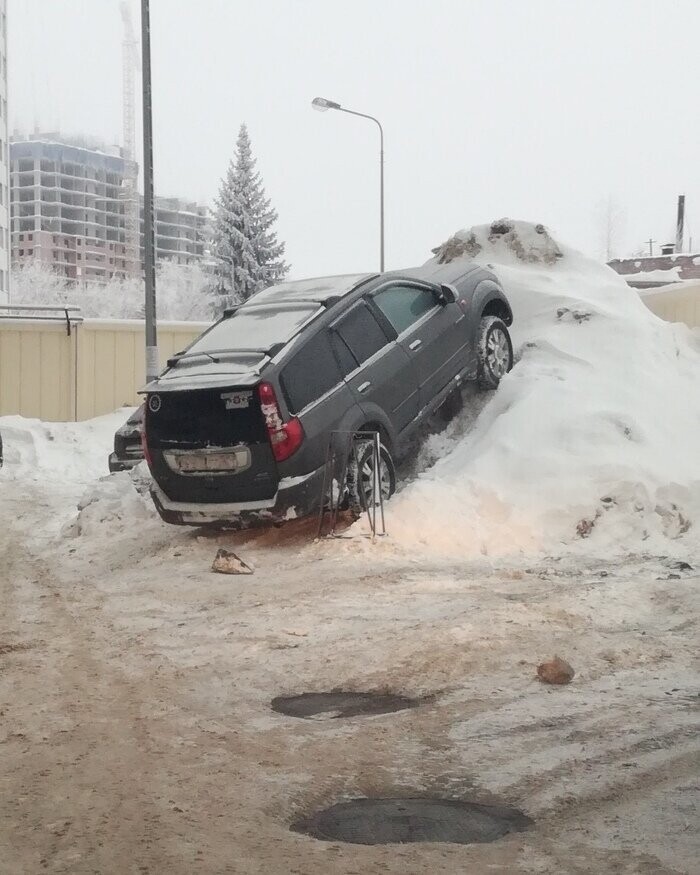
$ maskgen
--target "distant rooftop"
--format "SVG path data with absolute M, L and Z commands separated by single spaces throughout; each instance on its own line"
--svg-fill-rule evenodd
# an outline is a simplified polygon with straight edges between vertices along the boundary
M 112 157 L 124 158 L 122 147 L 115 144 L 110 145 L 98 138 L 74 135 L 65 135 L 59 132 L 35 132 L 31 134 L 21 134 L 15 130 L 10 140 L 11 144 L 20 143 L 41 143 L 67 146 L 93 152 L 97 152 Z

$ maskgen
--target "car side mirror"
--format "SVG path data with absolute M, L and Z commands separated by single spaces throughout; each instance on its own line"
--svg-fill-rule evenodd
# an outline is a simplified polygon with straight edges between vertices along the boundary
M 450 303 L 455 303 L 457 299 L 456 293 L 453 287 L 447 284 L 441 284 L 438 299 L 441 304 L 446 305 Z

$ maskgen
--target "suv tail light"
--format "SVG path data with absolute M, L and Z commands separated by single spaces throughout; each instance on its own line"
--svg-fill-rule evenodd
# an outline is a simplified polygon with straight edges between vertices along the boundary
M 287 423 L 283 422 L 274 388 L 270 383 L 264 382 L 259 385 L 258 390 L 262 413 L 264 417 L 270 443 L 275 460 L 279 462 L 287 460 L 300 447 L 304 439 L 304 432 L 300 421 L 296 418 L 292 418 Z

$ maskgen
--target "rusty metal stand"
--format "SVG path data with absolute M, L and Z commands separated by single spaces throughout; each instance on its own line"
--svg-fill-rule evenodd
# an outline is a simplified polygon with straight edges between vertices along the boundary
M 386 535 L 382 486 L 380 435 L 376 432 L 359 432 L 333 431 L 329 437 L 319 504 L 319 513 L 317 539 L 325 537 L 337 538 L 350 536 L 337 535 L 336 529 L 339 512 L 347 494 L 347 477 L 350 460 L 354 462 L 359 477 L 361 476 L 359 451 L 361 444 L 372 443 L 372 471 L 371 498 L 363 502 L 373 541 L 378 536 Z M 382 531 L 377 531 L 377 508 Z

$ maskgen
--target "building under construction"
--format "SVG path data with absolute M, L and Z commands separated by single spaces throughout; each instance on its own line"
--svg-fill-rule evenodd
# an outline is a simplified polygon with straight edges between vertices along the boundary
M 7 17 L 6 12 L 7 0 L 0 0 L 0 304 L 6 303 L 9 293 L 10 271 L 10 246 L 9 233 L 10 201 L 8 165 L 9 161 L 8 146 L 8 104 L 7 59 Z
M 107 280 L 113 277 L 125 277 L 133 273 L 126 256 L 124 184 L 128 166 L 118 147 L 112 149 L 84 140 L 70 140 L 49 134 L 11 141 L 10 154 L 12 261 L 16 266 L 36 259 L 61 275 L 76 281 L 92 279 Z
M 31 260 L 38 260 L 61 275 L 77 282 L 93 280 L 102 281 L 139 275 L 142 268 L 143 248 L 143 228 L 141 223 L 141 246 L 135 252 L 129 238 L 129 206 L 133 197 L 134 165 L 121 147 L 108 147 L 93 141 L 66 138 L 56 134 L 44 134 L 13 140 L 10 146 L 12 264 L 21 265 Z M 156 202 L 156 257 L 171 259 L 183 264 L 199 262 L 205 258 L 208 221 L 206 208 L 176 199 L 158 198 Z

